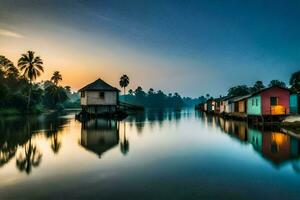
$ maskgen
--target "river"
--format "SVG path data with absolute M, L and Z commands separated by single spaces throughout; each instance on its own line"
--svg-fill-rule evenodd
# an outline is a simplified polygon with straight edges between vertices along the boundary
M 75 120 L 74 113 L 54 114 L 26 117 L 0 118 L 0 199 L 150 199 L 299 199 L 300 193 L 300 141 L 295 137 L 285 134 L 284 130 L 274 127 L 268 127 L 250 126 L 243 122 L 232 121 L 217 117 L 207 116 L 202 113 L 187 109 L 179 111 L 148 111 L 130 116 L 121 121 L 98 119 L 82 123 Z

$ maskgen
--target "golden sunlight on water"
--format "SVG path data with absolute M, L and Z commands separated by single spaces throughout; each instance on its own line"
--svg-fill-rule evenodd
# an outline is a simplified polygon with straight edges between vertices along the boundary
M 259 191 L 263 187 L 267 187 L 271 198 L 275 187 L 280 186 L 280 192 L 284 198 L 291 193 L 295 194 L 298 190 L 300 167 L 299 157 L 300 153 L 300 143 L 298 139 L 285 134 L 277 129 L 265 127 L 249 127 L 247 123 L 228 120 L 221 118 L 209 116 L 189 110 L 180 111 L 148 112 L 130 116 L 122 121 L 98 119 L 82 123 L 74 119 L 74 114 L 42 116 L 28 119 L 6 119 L 0 123 L 1 136 L 0 199 L 37 198 L 52 199 L 63 193 L 63 197 L 76 198 L 101 197 L 107 199 L 117 199 L 126 194 L 133 198 L 135 193 L 155 198 L 152 194 L 143 188 L 147 187 L 156 192 L 158 199 L 185 195 L 174 189 L 184 187 L 190 192 L 213 198 L 230 188 L 225 185 L 239 183 L 240 187 L 232 190 L 244 199 L 257 197 L 255 193 L 250 192 L 247 188 L 252 187 Z M 228 197 L 236 197 L 230 193 Z M 175 192 L 169 193 L 168 188 Z

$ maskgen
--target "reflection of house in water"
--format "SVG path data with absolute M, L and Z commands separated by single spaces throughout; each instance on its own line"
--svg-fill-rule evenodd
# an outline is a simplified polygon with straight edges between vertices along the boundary
M 270 133 L 265 133 L 263 136 L 263 142 L 262 151 L 263 155 L 264 155 L 275 163 L 278 164 L 290 159 L 293 159 L 299 156 L 299 142 L 298 140 L 283 133 L 279 132 L 268 132 Z
M 251 143 L 254 149 L 260 152 L 262 152 L 262 142 L 263 138 L 262 136 L 262 132 L 261 132 L 258 130 L 249 128 L 248 133 L 248 142 Z
M 220 119 L 220 126 L 222 130 L 242 142 L 250 143 L 256 151 L 260 153 L 266 160 L 271 161 L 272 165 L 278 166 L 288 161 L 296 159 L 300 157 L 300 143 L 298 139 L 279 131 L 278 128 L 272 127 L 249 128 L 248 127 L 247 123 L 236 121 Z
M 298 158 L 300 154 L 300 151 L 299 140 L 295 138 L 285 134 L 275 129 L 276 130 L 259 130 L 249 128 L 249 139 L 248 141 L 253 145 L 254 149 L 261 153 L 263 157 L 272 162 L 272 164 L 279 165 L 284 163 L 284 162 Z
M 221 130 L 222 130 L 230 135 L 234 136 L 234 137 L 239 139 L 241 141 L 247 141 L 248 135 L 248 127 L 247 123 L 240 121 L 224 120 L 222 117 L 220 120 L 219 126 L 220 124 Z
M 93 119 L 82 124 L 81 137 L 81 145 L 86 149 L 95 153 L 101 157 L 102 154 L 112 148 L 118 145 L 119 141 L 119 135 L 118 122 L 113 120 L 97 119 Z

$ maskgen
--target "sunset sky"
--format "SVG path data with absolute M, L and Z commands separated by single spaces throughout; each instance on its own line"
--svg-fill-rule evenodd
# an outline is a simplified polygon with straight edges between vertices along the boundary
M 288 82 L 291 73 L 300 69 L 300 1 L 275 0 L 263 1 L 251 0 L 247 1 L 197 0 L 166 1 L 152 0 L 145 1 L 139 0 L 110 0 L 106 1 L 98 0 L 0 0 L 0 53 L 16 63 L 21 54 L 28 50 L 32 50 L 43 59 L 45 72 L 39 80 L 49 79 L 54 70 L 59 70 L 63 76 L 63 85 L 69 85 L 76 90 L 99 77 L 116 86 L 121 75 L 127 73 L 131 80 L 129 87 L 134 89 L 140 84 L 146 91 L 150 87 L 168 92 L 178 92 L 184 96 L 196 97 L 208 93 L 215 95 L 224 94 L 230 86 L 241 84 L 252 84 L 257 80 L 262 80 L 267 84 L 272 79 L 278 79 Z

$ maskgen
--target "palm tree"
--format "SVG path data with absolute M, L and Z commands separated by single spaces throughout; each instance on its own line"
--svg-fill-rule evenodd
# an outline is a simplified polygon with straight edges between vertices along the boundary
M 59 81 L 62 81 L 62 76 L 59 71 L 55 71 L 52 76 L 51 78 L 51 82 L 52 80 L 53 82 L 57 87 Z
M 292 89 L 298 92 L 300 92 L 300 71 L 296 71 L 298 72 L 295 72 L 292 74 L 289 82 L 292 87 Z
M 19 72 L 17 68 L 14 66 L 13 62 L 8 59 L 4 56 L 0 55 L 0 69 L 1 73 L 5 75 L 7 77 L 12 77 L 10 76 L 17 77 L 19 76 Z
M 16 161 L 17 168 L 21 171 L 25 171 L 28 175 L 31 171 L 33 166 L 34 167 L 38 167 L 40 163 L 42 158 L 42 154 L 41 153 L 37 148 L 36 146 L 31 143 L 31 138 L 30 136 L 29 143 L 25 144 L 24 151 L 24 156 L 23 154 L 19 154 Z
M 21 58 L 18 61 L 18 66 L 21 72 L 22 70 L 24 77 L 28 79 L 30 84 L 28 96 L 27 109 L 28 111 L 30 104 L 31 93 L 32 87 L 32 81 L 34 81 L 37 77 L 41 75 L 41 72 L 43 72 L 43 63 L 42 59 L 38 56 L 34 56 L 35 52 L 31 51 L 29 51 L 25 54 L 22 54 Z
M 29 136 L 29 142 L 27 142 L 24 146 L 24 154 L 23 154 L 20 152 L 16 160 L 16 165 L 18 169 L 22 172 L 25 171 L 29 175 L 33 167 L 38 167 L 41 162 L 42 158 L 42 154 L 38 149 L 36 145 L 32 144 L 32 133 L 31 131 L 30 122 L 26 120 L 27 124 L 26 128 L 27 127 L 26 131 L 28 136 Z
M 122 88 L 124 88 L 124 96 L 125 94 L 125 89 L 129 84 L 129 77 L 126 75 L 122 75 L 120 79 L 119 83 Z

